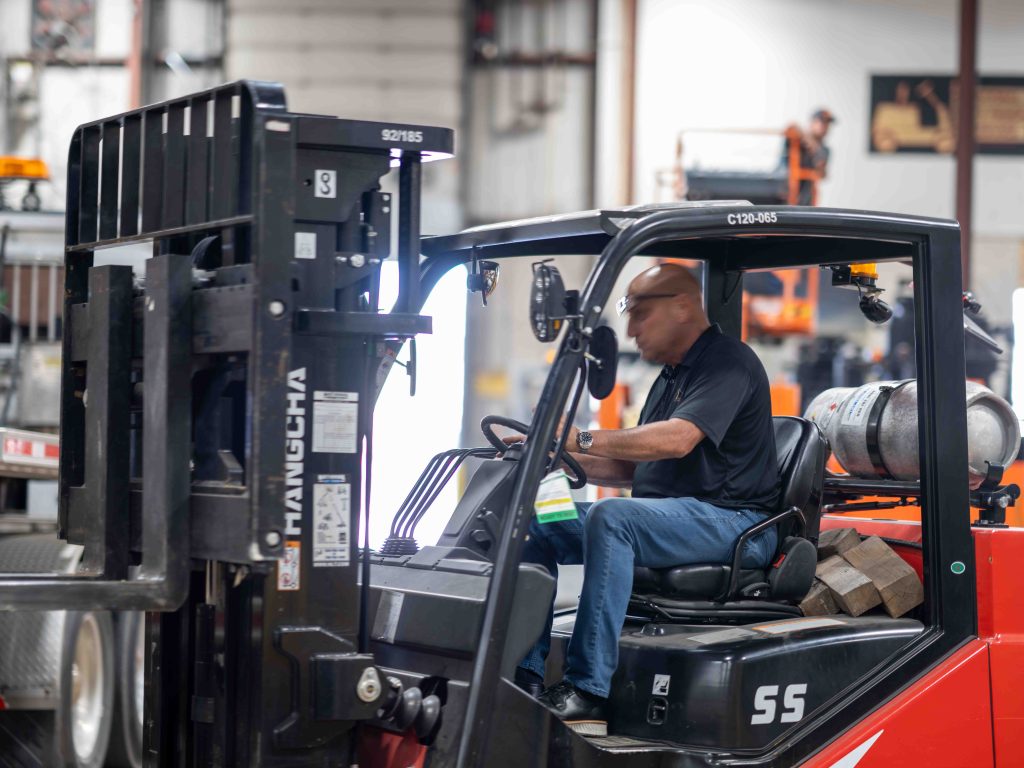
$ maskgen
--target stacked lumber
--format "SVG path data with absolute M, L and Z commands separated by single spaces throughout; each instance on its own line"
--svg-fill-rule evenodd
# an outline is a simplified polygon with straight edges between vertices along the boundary
M 819 538 L 818 551 L 819 560 L 814 584 L 800 606 L 806 616 L 811 616 L 841 613 L 857 616 L 879 606 L 890 616 L 895 618 L 905 614 L 923 602 L 923 586 L 914 569 L 876 535 L 862 540 L 854 527 L 824 530 Z

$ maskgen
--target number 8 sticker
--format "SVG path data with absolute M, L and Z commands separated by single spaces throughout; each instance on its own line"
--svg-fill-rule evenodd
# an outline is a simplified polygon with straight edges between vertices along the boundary
M 337 189 L 336 182 L 337 172 L 333 170 L 319 169 L 315 171 L 314 188 L 316 198 L 337 198 Z

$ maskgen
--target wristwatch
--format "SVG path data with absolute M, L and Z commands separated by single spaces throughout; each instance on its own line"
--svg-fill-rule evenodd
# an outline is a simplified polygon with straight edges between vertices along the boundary
M 577 446 L 582 453 L 587 453 L 591 447 L 593 442 L 593 435 L 588 431 L 578 431 L 576 441 Z

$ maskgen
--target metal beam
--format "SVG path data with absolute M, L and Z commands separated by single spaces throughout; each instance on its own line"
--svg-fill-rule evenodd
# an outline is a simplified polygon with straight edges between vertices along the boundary
M 956 172 L 956 213 L 961 229 L 961 257 L 964 289 L 970 285 L 970 266 L 972 223 L 973 181 L 973 160 L 975 152 L 976 77 L 976 60 L 978 0 L 961 0 L 958 93 Z

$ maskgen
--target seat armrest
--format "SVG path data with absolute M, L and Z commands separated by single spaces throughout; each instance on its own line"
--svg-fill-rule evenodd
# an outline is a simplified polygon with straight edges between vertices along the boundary
M 791 517 L 797 518 L 800 535 L 804 533 L 806 521 L 802 511 L 799 507 L 793 506 L 786 510 L 772 515 L 756 523 L 742 532 L 735 545 L 731 562 L 731 570 L 728 584 L 724 594 L 715 599 L 715 602 L 722 603 L 727 601 L 734 597 L 738 589 L 740 569 L 744 546 L 753 536 Z

